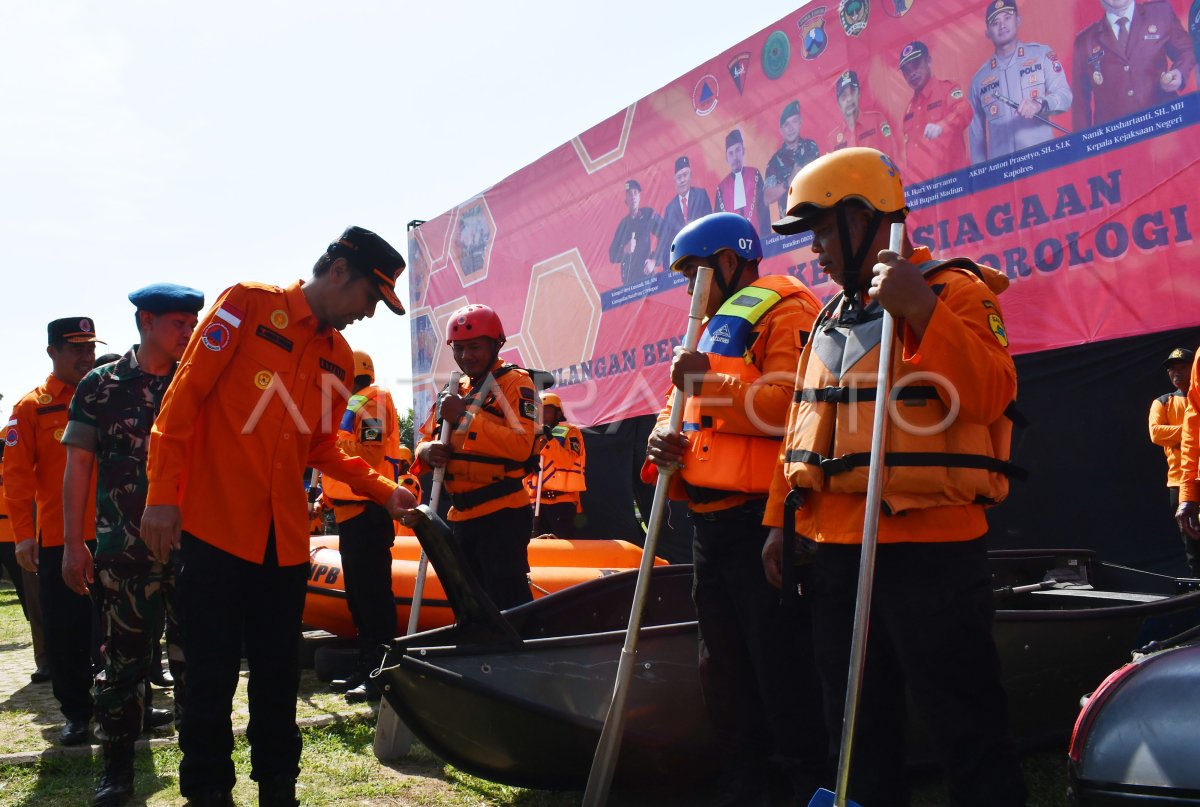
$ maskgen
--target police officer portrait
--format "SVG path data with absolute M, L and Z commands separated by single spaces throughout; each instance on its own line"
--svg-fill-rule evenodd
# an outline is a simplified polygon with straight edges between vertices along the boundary
M 967 94 L 974 112 L 969 131 L 969 145 L 972 164 L 992 159 L 1051 140 L 1056 130 L 1066 132 L 1065 128 L 1051 119 L 1072 108 L 1073 95 L 1063 66 L 1052 47 L 1020 38 L 1021 19 L 1016 0 L 990 0 L 983 9 L 984 31 L 994 50 L 973 77 Z

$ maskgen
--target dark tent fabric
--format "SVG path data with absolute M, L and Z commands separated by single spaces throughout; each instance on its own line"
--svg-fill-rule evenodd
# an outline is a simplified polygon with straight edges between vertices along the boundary
M 1181 539 L 1170 515 L 1166 487 L 1166 463 L 1162 449 L 1149 441 L 1148 416 L 1152 400 L 1173 390 L 1161 364 L 1174 347 L 1195 348 L 1200 341 L 1200 328 L 1189 328 L 1026 355 L 1016 358 L 1019 382 L 1018 405 L 1030 425 L 1014 435 L 1014 462 L 1030 471 L 1028 482 L 1014 482 L 1008 500 L 989 513 L 991 548 L 1085 547 L 1097 551 L 1102 559 L 1152 571 L 1180 575 L 1187 574 Z

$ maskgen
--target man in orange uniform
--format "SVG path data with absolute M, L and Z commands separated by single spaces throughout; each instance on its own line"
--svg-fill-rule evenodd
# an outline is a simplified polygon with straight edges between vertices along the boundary
M 44 383 L 25 395 L 15 406 L 5 435 L 5 492 L 15 536 L 17 560 L 24 569 L 37 574 L 53 692 L 67 721 L 58 740 L 67 746 L 86 742 L 93 708 L 91 694 L 94 647 L 92 605 L 88 596 L 73 593 L 64 583 L 60 572 L 64 553 L 63 479 L 67 450 L 59 443 L 67 423 L 68 407 L 77 383 L 93 368 L 97 340 L 93 321 L 86 317 L 68 317 L 48 323 L 48 351 L 54 370 Z M 95 477 L 92 473 L 82 538 L 95 546 Z
M 1195 381 L 1189 376 L 1196 352 L 1183 348 L 1175 348 L 1168 356 L 1164 363 L 1170 382 L 1175 388 L 1175 392 L 1161 396 L 1152 403 L 1149 417 L 1150 440 L 1163 448 L 1168 467 L 1167 485 L 1173 511 L 1178 512 L 1185 478 L 1185 465 L 1183 458 L 1184 425 L 1189 412 L 1189 398 L 1191 386 Z M 1200 577 L 1200 536 L 1191 535 L 1181 522 L 1180 527 L 1187 561 L 1193 577 Z
M 827 742 L 811 650 L 802 639 L 811 629 L 808 598 L 780 597 L 763 574 L 760 552 L 768 531 L 762 525 L 767 493 L 780 450 L 780 436 L 794 390 L 795 367 L 821 304 L 801 282 L 789 276 L 759 276 L 761 240 L 744 219 L 718 212 L 687 225 L 674 240 L 671 267 L 694 283 L 698 266 L 713 267 L 705 330 L 696 352 L 679 350 L 672 363 L 672 384 L 689 393 L 682 436 L 669 431 L 670 404 L 661 413 L 649 439 L 643 480 L 654 482 L 658 467 L 680 467 L 672 479 L 671 497 L 687 500 L 693 522 L 694 599 L 699 622 L 700 678 L 710 722 L 725 747 L 714 805 L 763 804 L 769 792 L 769 759 L 775 762 L 797 801 L 809 797 L 827 776 Z M 799 570 L 801 589 L 807 591 L 807 568 Z
M 345 693 L 347 701 L 354 703 L 379 699 L 380 692 L 368 674 L 378 666 L 383 656 L 381 646 L 397 637 L 397 619 L 391 583 L 391 548 L 395 538 L 394 523 L 386 508 L 357 493 L 346 483 L 331 478 L 324 480 L 324 491 L 332 504 L 339 535 L 339 545 L 347 604 L 358 635 L 359 663 L 355 675 L 331 682 L 332 691 Z M 354 372 L 353 393 L 344 412 L 338 432 L 338 444 L 348 455 L 360 457 L 380 474 L 397 482 L 391 460 L 399 453 L 399 422 L 390 393 L 376 384 L 372 358 L 364 351 L 354 351 Z
M 261 805 L 293 805 L 302 744 L 294 716 L 299 680 L 298 637 L 306 589 L 309 554 L 307 510 L 301 474 L 308 465 L 345 482 L 396 514 L 414 505 L 410 495 L 338 446 L 334 414 L 345 411 L 354 364 L 351 349 L 339 331 L 359 319 L 372 316 L 380 299 L 397 314 L 404 313 L 394 288 L 405 262 L 378 234 L 352 226 L 315 262 L 311 279 L 282 287 L 245 282 L 226 289 L 196 327 L 154 424 L 148 456 L 149 486 L 141 536 L 161 560 L 176 546 L 183 551 L 177 591 L 188 676 L 188 714 L 180 728 L 180 789 L 191 805 L 228 805 L 235 781 L 230 713 L 244 643 L 249 669 L 251 767 Z
M 525 483 L 536 511 L 537 524 L 534 529 L 540 534 L 551 534 L 559 538 L 571 539 L 577 536 L 577 519 L 582 513 L 580 492 L 586 490 L 586 450 L 582 434 L 578 427 L 565 421 L 560 396 L 544 391 L 541 395 L 545 444 L 541 449 L 538 470 L 526 477 Z M 541 478 L 540 496 L 541 502 L 537 508 L 539 474 Z
M 872 110 L 863 110 L 860 105 L 861 97 L 859 78 L 854 70 L 846 70 L 838 78 L 835 85 L 836 98 L 843 117 L 842 125 L 836 128 L 830 133 L 826 151 L 830 152 L 848 147 L 867 146 L 877 148 L 886 153 L 897 151 L 897 145 L 894 141 L 892 128 L 882 113 Z
M 447 342 L 463 375 L 457 389 L 446 389 L 421 429 L 415 469 L 446 467 L 445 486 L 452 503 L 448 518 L 473 570 L 486 592 L 501 610 L 532 601 L 527 576 L 529 571 L 527 551 L 532 525 L 532 508 L 523 483 L 536 445 L 538 404 L 536 388 L 527 370 L 499 360 L 499 352 L 506 340 L 499 316 L 487 305 L 471 304 L 454 311 L 448 322 Z M 449 448 L 439 441 L 440 422 L 453 426 Z
M 929 49 L 923 42 L 915 41 L 905 46 L 899 57 L 899 68 L 909 86 L 913 89 L 913 95 L 905 112 L 902 126 L 905 149 L 906 177 L 910 183 L 924 181 L 966 166 L 967 162 L 965 132 L 972 119 L 972 111 L 959 82 L 934 77 Z
M 889 225 L 907 216 L 902 181 L 892 159 L 873 149 L 847 149 L 816 160 L 799 173 L 790 188 L 788 215 L 773 226 L 783 234 L 813 231 L 812 248 L 829 277 L 845 290 L 823 309 L 799 363 L 795 400 L 789 412 L 781 468 L 771 486 L 766 523 L 781 527 L 785 501 L 804 500 L 795 520 L 796 530 L 814 543 L 814 648 L 826 701 L 826 725 L 835 741 L 841 734 L 861 550 L 883 313 L 894 316 L 896 340 L 891 369 L 893 390 L 869 636 L 848 796 L 871 807 L 909 804 L 904 749 L 906 690 L 928 730 L 949 779 L 949 803 L 957 807 L 1024 806 L 1026 789 L 1007 727 L 1006 702 L 992 633 L 993 595 L 985 543 L 985 505 L 1006 498 L 1010 423 L 1004 414 L 1016 395 L 1016 374 L 996 294 L 1009 284 L 1003 274 L 963 259 L 943 263 L 905 242 L 899 254 L 889 251 Z M 771 579 L 779 580 L 783 530 L 773 529 L 764 550 L 764 563 Z
M 0 464 L 0 562 L 11 578 L 25 617 L 30 624 L 30 628 L 35 668 L 30 677 L 32 683 L 43 683 L 50 680 L 42 630 L 41 609 L 37 577 L 21 567 L 15 556 L 15 537 L 3 488 L 3 472 Z M 1 464 L 6 443 L 0 440 L 0 462 Z
M 417 476 L 410 472 L 413 464 L 413 451 L 406 445 L 401 444 L 398 448 L 394 458 L 388 457 L 394 467 L 394 473 L 395 481 L 409 490 L 417 502 L 421 501 L 423 493 L 421 484 Z

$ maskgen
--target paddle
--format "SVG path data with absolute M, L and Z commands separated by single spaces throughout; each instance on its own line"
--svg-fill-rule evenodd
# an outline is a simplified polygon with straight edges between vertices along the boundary
M 381 700 L 377 720 L 373 746 L 375 756 L 382 761 L 392 761 L 407 754 L 414 738 L 386 699 Z M 427 553 L 422 549 L 419 559 L 408 623 L 405 636 L 416 632 L 428 565 Z M 446 470 L 445 465 L 434 469 L 429 505 L 430 512 L 436 514 Z M 444 445 L 449 445 L 452 426 L 443 420 L 438 440 Z M 450 376 L 448 390 L 457 393 L 462 373 L 454 370 Z
M 887 414 L 890 403 L 890 366 L 893 346 L 894 318 L 885 309 L 883 317 L 876 388 L 869 471 L 856 606 L 836 785 L 834 793 L 821 787 L 809 801 L 809 807 L 861 807 L 847 798 L 850 770 L 850 762 L 865 661 L 882 491 L 885 444 L 888 421 Z M 891 225 L 889 250 L 899 254 L 903 246 L 904 224 L 898 222 Z
M 586 807 L 599 807 L 607 801 L 621 743 L 625 713 L 625 704 L 630 687 L 643 610 L 648 591 L 657 542 L 667 504 L 667 493 L 670 477 L 675 469 L 659 467 L 658 475 L 624 643 L 620 656 L 613 693 L 591 768 L 582 804 Z M 694 281 L 687 329 L 683 344 L 685 350 L 694 351 L 699 341 L 702 320 L 705 314 L 713 269 L 709 267 L 699 267 Z M 679 434 L 687 395 L 675 387 L 669 426 L 672 433 Z
M 539 452 L 538 469 L 536 483 L 534 511 L 531 534 L 531 537 L 535 538 L 542 534 L 541 532 L 540 511 L 544 469 L 544 455 Z

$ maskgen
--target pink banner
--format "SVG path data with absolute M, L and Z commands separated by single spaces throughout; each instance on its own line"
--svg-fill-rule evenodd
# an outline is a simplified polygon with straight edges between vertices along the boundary
M 868 145 L 889 153 L 906 179 L 910 236 L 942 257 L 965 255 L 1004 270 L 1014 282 L 1001 300 L 1014 352 L 1030 352 L 1200 324 L 1200 283 L 1188 277 L 1200 256 L 1192 234 L 1200 228 L 1191 202 L 1200 179 L 1195 125 L 1200 119 L 1196 61 L 1200 0 L 1133 2 L 1120 14 L 1105 15 L 1119 0 L 1001 0 L 843 0 L 805 6 L 611 117 L 458 207 L 410 232 L 409 270 L 416 406 L 423 413 L 454 365 L 444 341 L 451 311 L 469 302 L 487 303 L 501 315 L 508 337 L 504 358 L 553 373 L 572 421 L 591 426 L 658 410 L 666 387 L 671 350 L 684 330 L 687 298 L 679 278 L 666 271 L 671 240 L 684 222 L 716 209 L 737 211 L 753 222 L 764 239 L 764 272 L 795 274 L 826 299 L 837 289 L 818 272 L 805 236 L 780 237 L 770 231 L 794 172 L 817 155 L 848 145 Z

